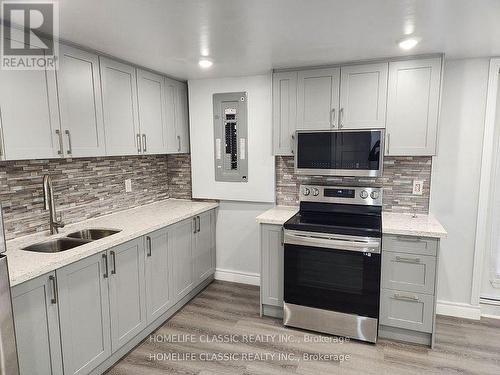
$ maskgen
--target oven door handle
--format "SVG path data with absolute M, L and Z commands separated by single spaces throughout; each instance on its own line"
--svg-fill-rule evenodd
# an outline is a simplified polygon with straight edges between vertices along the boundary
M 325 238 L 318 236 L 312 236 L 298 235 L 285 232 L 285 244 L 301 245 L 306 246 L 318 247 L 335 250 L 341 250 L 365 253 L 373 253 L 380 254 L 380 241 L 353 241 L 329 238 Z

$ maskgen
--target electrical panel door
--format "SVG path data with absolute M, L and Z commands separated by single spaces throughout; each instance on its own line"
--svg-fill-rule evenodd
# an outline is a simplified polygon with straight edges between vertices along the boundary
M 229 182 L 247 182 L 248 180 L 247 119 L 247 96 L 246 92 L 238 92 L 234 93 L 218 93 L 213 95 L 214 119 L 215 161 L 215 180 Z

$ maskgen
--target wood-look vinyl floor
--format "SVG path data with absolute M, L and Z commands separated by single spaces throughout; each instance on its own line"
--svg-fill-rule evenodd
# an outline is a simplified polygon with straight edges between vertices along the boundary
M 333 336 L 323 336 L 308 332 L 283 327 L 279 319 L 259 318 L 259 288 L 254 286 L 215 281 L 153 334 L 154 339 L 148 338 L 108 371 L 107 375 L 154 375 L 165 374 L 204 375 L 227 374 L 235 375 L 260 374 L 264 375 L 285 374 L 315 375 L 324 374 L 344 374 L 348 375 L 367 374 L 500 374 L 500 320 L 483 319 L 479 322 L 438 316 L 436 345 L 434 349 L 381 340 L 375 345 L 355 341 L 343 342 L 306 342 L 306 340 L 325 338 L 335 340 Z M 338 357 L 307 360 L 307 354 L 334 354 Z M 216 357 L 223 354 L 227 356 L 231 355 L 232 360 Z M 276 335 L 274 339 L 263 335 Z M 227 335 L 222 337 L 214 337 L 214 335 Z

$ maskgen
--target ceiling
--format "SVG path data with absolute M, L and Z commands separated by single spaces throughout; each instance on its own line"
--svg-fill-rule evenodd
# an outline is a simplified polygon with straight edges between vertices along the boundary
M 60 37 L 178 78 L 186 79 L 257 74 L 273 68 L 307 66 L 403 55 L 396 42 L 407 33 L 413 33 L 422 39 L 420 44 L 412 50 L 411 54 L 443 52 L 450 58 L 500 55 L 500 0 L 188 0 L 60 0 Z M 215 62 L 211 69 L 203 70 L 197 65 L 201 55 L 206 55 Z

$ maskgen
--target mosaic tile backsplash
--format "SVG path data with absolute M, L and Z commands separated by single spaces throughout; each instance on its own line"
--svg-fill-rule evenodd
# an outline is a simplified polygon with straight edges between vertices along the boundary
M 63 221 L 68 224 L 172 197 L 179 198 L 191 198 L 191 172 L 189 155 L 155 155 L 146 156 L 109 157 L 47 160 L 9 161 L 0 163 L 0 202 L 3 207 L 6 238 L 10 239 L 36 232 L 48 230 L 48 212 L 43 209 L 43 197 L 42 180 L 45 173 L 52 176 L 57 213 L 62 215 Z M 126 194 L 124 180 L 132 179 L 132 192 Z
M 385 157 L 383 176 L 378 178 L 358 177 L 320 177 L 296 176 L 294 172 L 294 159 L 290 156 L 277 156 L 276 161 L 276 200 L 278 205 L 294 206 L 298 204 L 299 185 L 304 184 L 337 185 L 344 186 L 374 186 L 383 187 L 383 207 L 384 211 L 401 212 L 409 212 L 428 213 L 429 205 L 432 159 L 431 157 Z M 413 183 L 414 179 L 424 181 L 422 196 L 412 195 Z

